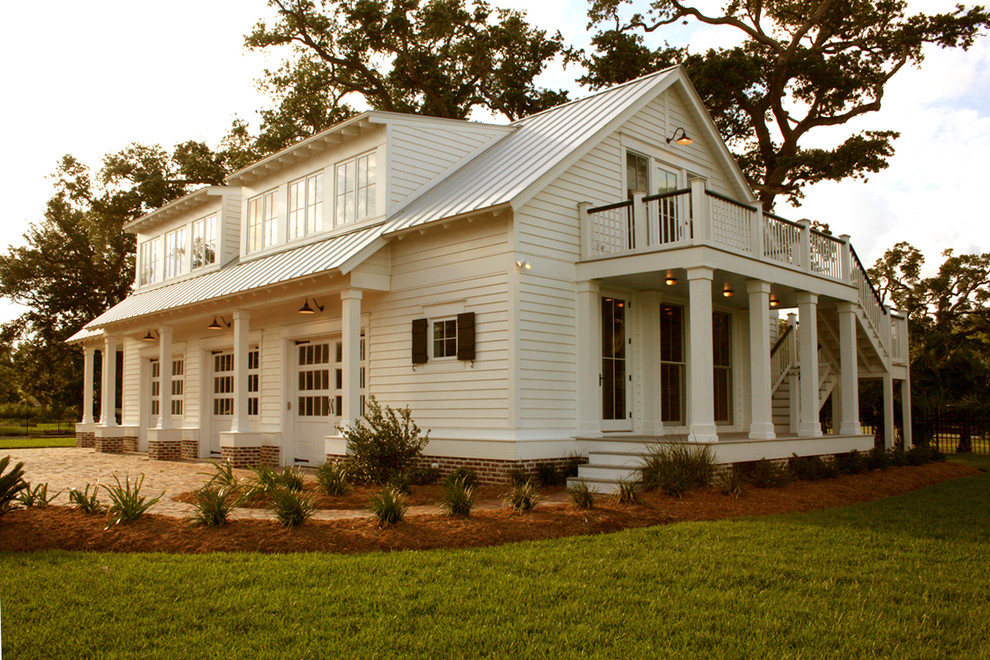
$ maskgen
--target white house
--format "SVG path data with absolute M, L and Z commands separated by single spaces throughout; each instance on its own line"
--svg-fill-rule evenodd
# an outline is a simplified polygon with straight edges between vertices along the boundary
M 230 175 L 225 186 L 204 188 L 128 224 L 138 243 L 136 291 L 69 339 L 85 349 L 85 412 L 76 432 L 80 444 L 102 451 L 147 451 L 152 459 L 225 457 L 237 464 L 316 465 L 347 450 L 337 426 L 359 417 L 366 394 L 392 406 L 410 406 L 419 425 L 432 430 L 426 460 L 447 469 L 468 464 L 492 480 L 511 468 L 587 454 L 583 476 L 604 479 L 656 439 L 710 444 L 721 462 L 835 453 L 873 446 L 859 423 L 858 380 L 883 379 L 887 445 L 894 443 L 893 381 L 901 381 L 905 421 L 910 415 L 906 318 L 883 307 L 845 235 L 837 237 L 762 212 L 683 70 L 673 67 L 504 126 L 368 111 Z M 102 363 L 101 391 L 122 394 L 102 397 L 100 421 L 92 415 L 97 352 Z M 778 334 L 777 309 L 797 309 L 797 330 Z M 834 432 L 823 436 L 819 407 L 831 398 Z

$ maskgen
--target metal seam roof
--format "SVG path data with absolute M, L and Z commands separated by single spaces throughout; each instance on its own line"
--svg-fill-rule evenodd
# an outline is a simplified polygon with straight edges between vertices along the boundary
M 215 299 L 339 268 L 381 236 L 381 224 L 307 245 L 244 262 L 196 277 L 143 292 L 134 293 L 90 322 L 68 341 L 84 339 L 80 334 L 117 322 Z

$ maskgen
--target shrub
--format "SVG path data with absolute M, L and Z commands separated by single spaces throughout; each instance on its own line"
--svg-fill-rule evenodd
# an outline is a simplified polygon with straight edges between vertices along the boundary
M 541 486 L 553 486 L 561 483 L 561 475 L 556 465 L 548 462 L 541 462 L 536 465 L 535 469 L 536 479 Z
M 783 486 L 790 482 L 791 478 L 789 471 L 785 469 L 777 463 L 769 461 L 764 458 L 755 463 L 750 474 L 750 478 L 754 486 L 761 488 L 767 488 Z
M 281 525 L 286 528 L 293 528 L 303 523 L 313 515 L 314 509 L 311 497 L 305 494 L 300 490 L 293 490 L 281 485 L 268 492 L 270 509 L 274 512 Z
M 530 479 L 523 484 L 511 486 L 503 498 L 510 508 L 516 511 L 527 511 L 533 509 L 540 499 L 540 490 L 538 485 Z
M 255 475 L 249 480 L 246 496 L 250 499 L 256 499 L 269 494 L 279 487 L 278 474 L 272 469 L 266 466 L 255 466 L 251 468 Z
M 722 471 L 719 475 L 717 481 L 717 487 L 722 494 L 734 499 L 739 499 L 743 494 L 743 476 L 742 467 L 738 464 L 733 464 L 727 469 Z
M 839 473 L 849 475 L 862 473 L 868 469 L 866 459 L 857 450 L 853 450 L 847 453 L 839 454 L 835 455 L 835 467 Z
M 613 496 L 613 501 L 619 504 L 638 504 L 642 487 L 639 483 L 627 480 L 620 480 L 618 483 L 618 489 Z
M 707 486 L 710 482 L 715 459 L 708 445 L 697 446 L 680 443 L 655 444 L 650 450 L 645 460 L 642 470 L 644 487 L 648 489 L 658 489 L 665 493 L 679 497 L 690 488 Z
M 944 455 L 933 446 L 925 444 L 918 444 L 910 448 L 905 454 L 908 465 L 920 465 L 938 460 L 944 460 Z
M 874 446 L 866 456 L 866 465 L 869 470 L 886 470 L 890 465 L 890 457 L 886 451 L 882 446 Z
M 461 467 L 456 469 L 445 477 L 444 483 L 447 484 L 460 480 L 464 481 L 466 486 L 477 487 L 480 482 L 476 472 L 474 469 Z
M 513 468 L 508 471 L 507 474 L 511 485 L 521 485 L 527 482 L 532 477 L 528 473 L 520 468 Z
M 378 494 L 372 497 L 369 503 L 369 508 L 375 515 L 380 526 L 395 524 L 403 519 L 408 507 L 405 497 L 402 492 L 386 484 Z
M 164 491 L 150 500 L 139 494 L 145 478 L 143 474 L 134 481 L 133 489 L 129 477 L 125 477 L 124 485 L 114 473 L 115 486 L 102 485 L 107 492 L 112 502 L 107 509 L 108 519 L 107 530 L 111 525 L 134 521 L 139 518 L 164 496 Z
M 211 460 L 210 463 L 215 470 L 212 474 L 207 473 L 210 478 L 207 482 L 208 485 L 223 485 L 233 487 L 238 486 L 238 481 L 233 472 L 233 467 L 231 461 L 226 461 L 219 463 Z
M 364 419 L 355 420 L 354 424 L 340 429 L 347 441 L 347 447 L 359 472 L 370 481 L 380 484 L 386 484 L 393 474 L 409 468 L 416 459 L 422 456 L 422 451 L 429 439 L 429 431 L 421 436 L 421 430 L 412 420 L 412 415 L 409 406 L 397 410 L 379 404 L 374 396 L 369 396 Z
M 19 462 L 7 471 L 11 456 L 7 456 L 0 459 L 0 515 L 2 515 L 11 509 L 14 502 L 20 492 L 29 486 L 23 479 L 23 462 Z
M 430 467 L 424 468 L 420 467 L 411 469 L 407 471 L 410 480 L 413 485 L 429 485 L 438 482 L 440 478 L 440 470 L 435 467 Z
M 827 466 L 820 456 L 798 456 L 794 454 L 788 460 L 788 468 L 795 478 L 801 480 L 813 481 L 835 476 L 835 472 L 834 467 Z
M 347 493 L 350 487 L 348 479 L 348 468 L 346 464 L 336 462 L 326 461 L 317 468 L 316 477 L 317 483 L 321 491 L 327 495 L 332 496 L 342 495 Z
M 401 492 L 409 495 L 412 482 L 411 475 L 409 471 L 402 470 L 393 472 L 387 483 L 388 486 Z
M 90 489 L 91 485 L 87 483 L 83 492 L 76 489 L 70 489 L 68 496 L 70 503 L 74 505 L 80 512 L 87 514 L 102 514 L 106 507 L 99 502 L 98 498 L 99 486 L 93 486 L 93 490 L 90 494 Z
M 590 509 L 594 507 L 595 491 L 591 490 L 586 482 L 582 481 L 575 481 L 567 486 L 568 493 L 572 501 L 578 508 L 585 509 Z
M 908 464 L 908 460 L 905 452 L 901 446 L 898 446 L 888 451 L 891 465 L 900 467 Z
M 462 479 L 445 482 L 441 498 L 439 502 L 439 506 L 444 513 L 451 516 L 468 516 L 474 504 L 474 487 L 469 485 Z
M 208 526 L 222 526 L 228 524 L 229 513 L 242 502 L 242 494 L 239 488 L 235 485 L 219 483 L 208 483 L 194 492 L 194 504 L 198 513 L 191 520 L 192 524 Z
M 29 483 L 18 495 L 19 502 L 26 508 L 44 508 L 62 492 L 60 491 L 49 496 L 47 482 L 36 486 L 32 489 Z

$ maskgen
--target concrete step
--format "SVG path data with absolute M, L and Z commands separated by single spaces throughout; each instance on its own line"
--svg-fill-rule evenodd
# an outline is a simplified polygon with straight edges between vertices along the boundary
M 588 463 L 595 465 L 634 468 L 640 467 L 643 463 L 646 452 L 628 451 L 589 451 L 588 456 Z
M 568 477 L 567 484 L 569 488 L 574 484 L 579 482 L 587 484 L 589 489 L 593 492 L 600 495 L 610 495 L 618 492 L 620 483 L 618 480 L 600 479 L 591 479 L 578 476 L 569 478 Z
M 586 464 L 579 465 L 578 478 L 587 479 L 597 481 L 617 481 L 621 480 L 630 481 L 639 481 L 641 478 L 641 470 L 637 467 L 632 467 Z

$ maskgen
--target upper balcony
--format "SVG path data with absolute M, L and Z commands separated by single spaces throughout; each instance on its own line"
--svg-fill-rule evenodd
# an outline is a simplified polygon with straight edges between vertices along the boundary
M 584 202 L 579 207 L 581 219 L 582 261 L 591 261 L 704 246 L 755 259 L 786 269 L 849 285 L 855 288 L 864 323 L 872 332 L 884 358 L 903 359 L 906 355 L 906 320 L 902 315 L 888 318 L 888 312 L 851 244 L 848 235 L 833 236 L 813 228 L 808 220 L 795 222 L 764 212 L 759 207 L 737 201 L 708 190 L 704 178 L 692 178 L 689 187 L 662 194 L 649 195 L 635 193 L 632 199 L 596 207 Z

